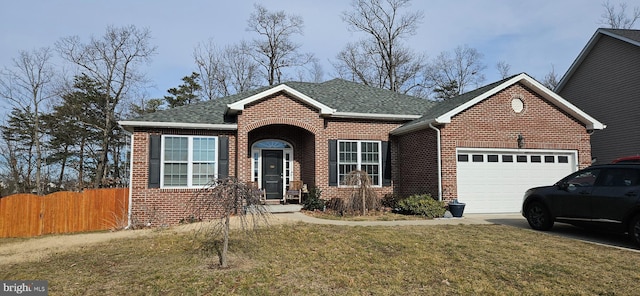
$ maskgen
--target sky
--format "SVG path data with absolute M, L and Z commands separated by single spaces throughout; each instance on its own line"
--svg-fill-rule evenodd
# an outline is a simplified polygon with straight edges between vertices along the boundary
M 270 11 L 282 11 L 301 16 L 304 21 L 304 35 L 291 38 L 302 45 L 300 51 L 313 53 L 319 60 L 324 70 L 324 81 L 337 77 L 330 62 L 347 43 L 364 37 L 349 31 L 340 14 L 351 9 L 350 0 L 234 0 L 230 1 L 208 0 L 56 0 L 2 0 L 0 7 L 0 68 L 11 67 L 19 53 L 45 47 L 52 47 L 62 37 L 77 36 L 86 43 L 93 37 L 102 37 L 108 26 L 122 27 L 131 25 L 151 30 L 151 44 L 157 46 L 157 52 L 150 64 L 140 68 L 151 82 L 146 95 L 150 98 L 158 98 L 167 94 L 166 90 L 181 84 L 181 78 L 195 70 L 193 51 L 196 46 L 211 39 L 221 47 L 252 39 L 256 36 L 247 30 L 247 21 L 254 8 L 254 3 L 259 3 Z M 433 59 L 443 51 L 452 51 L 458 46 L 466 45 L 476 49 L 484 55 L 486 83 L 495 82 L 501 78 L 495 66 L 498 61 L 504 61 L 511 66 L 511 74 L 525 72 L 540 81 L 554 68 L 559 77 L 563 75 L 597 29 L 604 9 L 600 0 L 548 0 L 526 1 L 500 0 L 413 0 L 409 9 L 424 11 L 424 17 L 415 35 L 405 41 L 410 48 Z M 616 6 L 623 0 L 609 0 Z

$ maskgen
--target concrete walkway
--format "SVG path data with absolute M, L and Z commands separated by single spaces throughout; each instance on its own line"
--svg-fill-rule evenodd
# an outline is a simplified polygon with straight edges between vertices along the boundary
M 313 224 L 338 225 L 355 226 L 390 226 L 413 225 L 447 225 L 470 224 L 497 224 L 490 220 L 516 219 L 519 220 L 525 220 L 519 213 L 497 214 L 467 214 L 460 218 L 442 218 L 418 220 L 381 221 L 349 221 L 337 220 L 321 219 L 309 216 L 297 211 L 287 212 L 273 213 L 273 217 L 282 222 L 286 221 L 310 223 Z

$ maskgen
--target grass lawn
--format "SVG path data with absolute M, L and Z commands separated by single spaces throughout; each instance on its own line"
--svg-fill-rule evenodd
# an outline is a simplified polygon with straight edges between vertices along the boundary
M 230 244 L 230 269 L 216 268 L 217 256 L 206 251 L 207 245 L 201 238 L 192 234 L 163 230 L 150 237 L 118 240 L 52 256 L 41 261 L 0 266 L 0 279 L 49 280 L 50 295 L 568 295 L 637 295 L 640 278 L 640 253 L 574 241 L 529 230 L 500 225 L 451 225 L 427 226 L 370 227 L 297 224 L 277 225 L 250 233 L 234 230 Z

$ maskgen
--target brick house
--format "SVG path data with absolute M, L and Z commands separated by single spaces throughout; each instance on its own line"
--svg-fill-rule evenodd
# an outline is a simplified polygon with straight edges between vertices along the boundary
M 613 160 L 620 157 L 640 155 L 640 122 L 636 119 L 640 111 L 638 100 L 640 96 L 640 30 L 620 29 L 607 29 L 601 28 L 596 31 L 562 78 L 555 90 L 559 94 L 578 107 L 607 124 L 606 131 L 594 134 L 591 139 L 592 147 L 592 153 L 595 163 L 609 163 Z
M 320 83 L 291 82 L 219 99 L 162 111 L 118 123 L 132 133 L 131 214 L 143 220 L 153 213 L 162 217 L 163 223 L 174 224 L 184 217 L 183 206 L 196 190 L 212 178 L 234 176 L 241 180 L 255 182 L 267 192 L 267 200 L 281 200 L 291 181 L 298 180 L 321 189 L 323 199 L 339 197 L 350 191 L 339 182 L 350 170 L 359 169 L 369 172 L 378 195 L 395 194 L 403 196 L 419 193 L 429 193 L 442 200 L 458 199 L 468 204 L 465 212 L 518 212 L 523 191 L 529 187 L 551 183 L 568 173 L 590 164 L 590 134 L 603 125 L 523 73 L 491 84 L 449 100 L 438 103 L 338 79 Z

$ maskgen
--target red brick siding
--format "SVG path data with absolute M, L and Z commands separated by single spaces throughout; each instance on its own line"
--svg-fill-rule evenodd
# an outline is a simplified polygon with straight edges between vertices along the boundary
M 438 198 L 438 174 L 437 151 L 437 138 L 436 131 L 430 128 L 429 128 L 398 137 L 398 158 L 397 173 L 393 176 L 397 179 L 396 193 L 400 196 L 408 196 L 412 194 L 418 194 L 427 193 L 431 194 L 434 198 Z
M 268 98 L 263 99 L 246 106 L 238 118 L 238 146 L 241 151 L 250 151 L 252 145 L 257 139 L 272 138 L 286 140 L 294 145 L 295 176 L 310 186 L 316 186 L 322 190 L 322 197 L 328 199 L 348 194 L 349 188 L 329 187 L 328 172 L 329 167 L 328 158 L 328 140 L 335 139 L 370 140 L 388 141 L 390 131 L 401 125 L 396 122 L 359 121 L 325 118 L 321 117 L 318 110 L 292 97 L 282 93 L 278 93 Z M 240 179 L 250 178 L 251 159 L 249 154 L 238 158 L 238 175 Z M 393 192 L 391 187 L 384 187 L 374 189 L 381 195 Z M 287 130 L 294 130 L 298 136 L 287 136 Z M 278 129 L 259 128 L 272 125 L 278 125 Z M 300 131 L 290 126 L 301 128 L 306 132 Z M 295 148 L 297 146 L 305 147 L 301 150 Z
M 133 134 L 133 146 L 132 157 L 133 161 L 131 187 L 132 200 L 131 205 L 132 209 L 131 214 L 133 223 L 156 226 L 177 224 L 181 219 L 186 218 L 190 215 L 188 208 L 190 201 L 198 190 L 196 189 L 170 189 L 148 188 L 149 146 L 149 139 L 151 134 L 180 135 L 194 135 L 225 136 L 229 136 L 229 155 L 230 159 L 235 159 L 235 133 L 231 132 L 219 132 L 203 130 L 159 129 L 136 129 Z M 230 162 L 229 174 L 234 175 L 235 166 L 234 163 Z M 220 213 L 214 211 L 212 216 L 203 218 L 213 218 Z
M 455 116 L 450 123 L 441 128 L 442 150 L 442 165 L 443 199 L 450 200 L 457 198 L 456 167 L 456 148 L 504 148 L 517 149 L 517 137 L 520 133 L 524 138 L 524 149 L 578 150 L 578 161 L 579 167 L 587 167 L 591 162 L 589 135 L 584 125 L 523 85 L 515 84 Z M 514 112 L 511 107 L 511 100 L 516 97 L 520 98 L 524 103 L 524 110 L 520 113 Z

